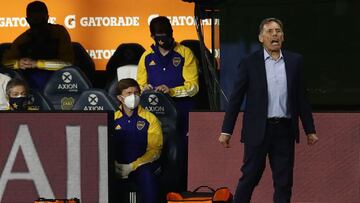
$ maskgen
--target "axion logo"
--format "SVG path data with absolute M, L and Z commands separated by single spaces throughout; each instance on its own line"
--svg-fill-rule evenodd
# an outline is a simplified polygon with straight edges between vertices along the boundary
M 66 83 L 70 83 L 72 81 L 72 77 L 71 73 L 67 72 L 64 72 L 62 75 L 62 80 Z
M 150 94 L 148 98 L 148 102 L 152 105 L 157 105 L 159 101 L 158 97 L 154 94 Z
M 96 105 L 98 102 L 98 98 L 95 94 L 91 94 L 88 96 L 88 100 L 91 105 Z

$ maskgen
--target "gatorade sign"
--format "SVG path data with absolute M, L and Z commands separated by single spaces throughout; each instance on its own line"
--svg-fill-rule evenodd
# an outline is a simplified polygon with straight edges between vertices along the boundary
M 48 8 L 50 18 L 49 22 L 63 25 L 67 29 L 70 34 L 72 41 L 81 43 L 94 61 L 98 70 L 105 70 L 107 62 L 121 43 L 140 43 L 145 49 L 149 49 L 153 41 L 150 36 L 149 24 L 152 19 L 160 15 L 168 17 L 173 27 L 174 33 L 174 37 L 178 42 L 188 39 L 198 39 L 195 26 L 194 9 L 194 4 L 181 1 L 181 0 L 166 0 L 135 0 L 123 1 L 95 0 L 91 1 L 83 0 L 62 1 L 56 0 L 46 0 L 45 2 Z M 0 42 L 11 42 L 29 27 L 25 17 L 27 4 L 32 1 L 26 0 L 6 1 L 6 6 L 0 7 Z M 211 21 L 208 19 L 202 21 L 205 41 L 209 50 L 211 47 Z M 219 25 L 219 21 L 216 20 L 214 24 Z

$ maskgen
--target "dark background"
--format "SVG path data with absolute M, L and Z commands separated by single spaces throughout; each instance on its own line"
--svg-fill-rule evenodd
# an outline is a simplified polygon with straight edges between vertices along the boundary
M 243 56 L 261 48 L 258 39 L 258 26 L 262 19 L 269 17 L 275 17 L 281 19 L 284 25 L 285 41 L 284 48 L 302 54 L 305 60 L 304 69 L 308 96 L 314 110 L 358 110 L 360 106 L 360 69 L 359 65 L 360 53 L 360 1 L 354 0 L 300 0 L 296 1 L 280 0 L 269 1 L 265 0 L 227 0 L 220 5 L 220 34 L 221 56 L 221 71 L 220 78 L 222 88 L 228 96 L 232 89 L 236 67 Z M 222 97 L 221 104 L 223 109 L 226 105 L 226 101 Z

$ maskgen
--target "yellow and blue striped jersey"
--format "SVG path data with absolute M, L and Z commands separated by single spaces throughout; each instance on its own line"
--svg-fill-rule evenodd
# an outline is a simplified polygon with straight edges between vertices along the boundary
M 171 97 L 191 97 L 197 94 L 199 90 L 198 79 L 198 62 L 196 58 L 190 49 L 180 44 L 176 43 L 174 49 L 164 56 L 163 56 L 155 45 L 150 46 L 152 49 L 145 52 L 142 56 L 140 60 L 138 65 L 137 80 L 141 88 L 143 88 L 147 85 L 150 84 L 154 87 L 164 84 L 170 88 L 170 93 L 169 93 Z
M 161 126 L 160 122 L 155 115 L 143 108 L 139 105 L 134 111 L 130 117 L 123 112 L 121 108 L 115 112 L 114 119 L 114 124 L 115 132 L 114 136 L 115 152 L 115 160 L 120 163 L 124 164 L 128 164 L 132 163 L 134 171 L 140 166 L 157 160 L 160 156 L 163 143 L 163 138 Z

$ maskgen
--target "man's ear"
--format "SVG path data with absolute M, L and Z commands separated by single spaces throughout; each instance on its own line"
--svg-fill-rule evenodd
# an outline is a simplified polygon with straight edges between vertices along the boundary
M 123 97 L 121 95 L 117 95 L 117 97 L 118 101 L 123 102 Z
M 260 33 L 258 36 L 258 40 L 262 43 L 264 42 L 263 37 Z

